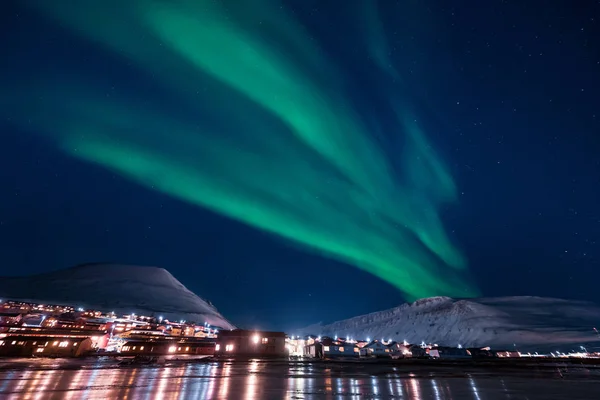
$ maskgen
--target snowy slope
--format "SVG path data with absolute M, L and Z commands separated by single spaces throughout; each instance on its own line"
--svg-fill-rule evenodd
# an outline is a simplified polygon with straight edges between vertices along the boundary
M 516 345 L 520 349 L 564 346 L 569 347 L 588 344 L 600 341 L 593 329 L 596 325 L 600 325 L 600 307 L 591 303 L 550 298 L 530 297 L 508 297 L 459 300 L 446 297 L 434 297 L 420 300 L 394 308 L 324 325 L 318 324 L 295 331 L 294 333 L 359 338 L 406 340 L 412 343 L 436 343 L 440 345 L 488 346 L 512 348 Z
M 113 311 L 117 313 L 162 316 L 167 319 L 176 320 L 182 319 L 199 323 L 207 322 L 212 325 L 228 329 L 235 327 L 219 313 L 215 307 L 189 290 L 167 271 L 161 268 L 113 264 L 87 264 L 57 271 L 25 277 L 0 277 L 0 299 L 33 300 L 50 303 L 71 305 L 77 307 L 95 308 L 107 312 Z

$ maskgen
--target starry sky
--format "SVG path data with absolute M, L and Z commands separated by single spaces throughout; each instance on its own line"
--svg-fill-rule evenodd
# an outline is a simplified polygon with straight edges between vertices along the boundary
M 0 132 L 0 273 L 5 276 L 44 272 L 87 262 L 113 262 L 164 267 L 193 291 L 212 301 L 225 316 L 240 326 L 283 329 L 336 320 L 395 306 L 423 295 L 477 296 L 536 295 L 600 301 L 596 283 L 600 277 L 600 94 L 599 2 L 558 0 L 542 8 L 530 1 L 380 1 L 375 8 L 331 1 L 222 1 L 219 10 L 141 0 L 125 10 L 115 0 L 72 7 L 65 1 L 30 1 L 4 1 L 0 18 L 2 60 Z M 252 61 L 238 57 L 251 48 Z

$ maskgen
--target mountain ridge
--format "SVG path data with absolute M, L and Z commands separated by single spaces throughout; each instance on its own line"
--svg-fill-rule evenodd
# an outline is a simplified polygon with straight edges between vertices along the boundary
M 454 299 L 447 297 L 436 297 L 421 299 L 411 303 L 405 303 L 393 308 L 366 314 L 326 324 L 319 323 L 293 331 L 301 335 L 312 334 L 326 336 L 350 337 L 360 339 L 373 338 L 390 339 L 415 343 L 425 342 L 451 346 L 497 346 L 511 348 L 517 347 L 521 348 L 546 347 L 573 345 L 598 344 L 600 339 L 593 330 L 595 323 L 600 322 L 600 307 L 592 302 L 532 296 L 511 296 L 507 297 L 488 297 L 473 299 Z
M 236 328 L 233 324 L 220 314 L 214 305 L 190 291 L 164 268 L 110 263 L 88 263 L 53 271 L 27 276 L 0 278 L 0 298 L 8 298 L 16 300 L 31 300 L 86 307 L 115 312 L 160 315 L 167 319 L 178 320 L 183 319 L 200 323 L 206 322 L 227 329 Z

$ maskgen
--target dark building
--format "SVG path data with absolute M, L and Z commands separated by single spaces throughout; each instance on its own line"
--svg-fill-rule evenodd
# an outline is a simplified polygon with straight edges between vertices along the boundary
M 249 331 L 236 329 L 229 331 L 219 331 L 218 337 L 216 341 L 215 351 L 215 355 L 220 356 L 232 356 L 267 357 L 283 357 L 289 355 L 286 346 L 286 336 L 284 332 Z
M 23 357 L 37 356 L 40 357 L 77 357 L 86 355 L 93 351 L 92 346 L 92 339 L 83 337 L 69 338 L 61 338 L 46 336 L 6 336 L 0 340 L 0 356 Z
M 317 358 L 338 358 L 359 357 L 359 348 L 356 344 L 343 341 L 344 340 L 336 340 L 326 337 L 325 337 L 320 340 L 309 339 L 306 344 L 304 354 L 307 356 Z
M 428 350 L 428 353 L 431 358 L 450 359 L 472 359 L 472 353 L 468 350 L 463 348 L 447 347 L 435 347 Z
M 120 347 L 120 354 L 125 355 L 150 355 L 154 356 L 163 355 L 213 355 L 215 351 L 215 343 L 212 341 L 205 341 L 181 339 L 149 339 L 135 339 L 129 340 Z
M 0 326 L 7 326 L 20 325 L 22 320 L 22 314 L 17 312 L 0 312 Z

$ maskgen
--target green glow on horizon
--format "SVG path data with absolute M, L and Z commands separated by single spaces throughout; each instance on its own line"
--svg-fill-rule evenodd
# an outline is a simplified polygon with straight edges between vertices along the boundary
M 108 98 L 88 81 L 69 80 L 32 82 L 20 101 L 40 111 L 32 124 L 46 133 L 69 155 L 106 167 L 143 185 L 238 220 L 374 274 L 401 290 L 410 299 L 434 295 L 467 296 L 478 294 L 463 278 L 466 262 L 447 237 L 439 217 L 438 206 L 456 200 L 456 186 L 409 112 L 392 97 L 390 103 L 397 113 L 398 130 L 407 136 L 400 156 L 403 176 L 398 180 L 385 154 L 372 139 L 368 126 L 343 93 L 344 84 L 336 67 L 317 47 L 299 23 L 271 0 L 261 0 L 248 4 L 207 0 L 158 0 L 51 2 L 41 0 L 32 2 L 37 9 L 123 57 L 149 73 L 193 112 L 193 117 L 159 107 L 139 97 L 118 93 Z M 386 64 L 381 50 L 375 50 L 379 66 Z M 266 28 L 255 26 L 257 21 L 266 21 Z M 229 3 L 234 12 L 225 12 L 225 4 Z M 24 112 L 20 122 L 30 120 Z M 397 75 L 392 66 L 386 72 Z

